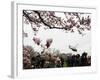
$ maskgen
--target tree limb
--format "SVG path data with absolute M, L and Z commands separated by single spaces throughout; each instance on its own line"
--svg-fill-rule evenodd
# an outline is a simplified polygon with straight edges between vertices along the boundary
M 49 27 L 51 29 L 52 28 L 49 24 L 45 23 L 40 14 L 38 11 L 33 11 L 36 13 L 37 13 L 41 21 L 44 25 Z
M 30 21 L 28 22 L 33 22 L 33 21 L 30 17 L 26 12 L 27 11 L 23 10 L 23 15 Z

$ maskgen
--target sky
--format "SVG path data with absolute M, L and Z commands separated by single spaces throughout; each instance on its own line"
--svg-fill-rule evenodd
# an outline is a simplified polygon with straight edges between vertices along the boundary
M 73 29 L 76 31 L 74 33 L 68 32 L 66 33 L 65 31 L 57 29 L 48 29 L 44 30 L 44 27 L 46 26 L 42 25 L 42 28 L 41 26 L 36 36 L 37 37 L 41 39 L 41 44 L 45 45 L 46 41 L 48 38 L 52 38 L 53 40 L 52 45 L 51 43 L 50 49 L 54 49 L 58 50 L 62 53 L 66 53 L 66 54 L 68 53 L 77 54 L 74 52 L 70 49 L 69 50 L 69 45 L 70 45 L 77 48 L 78 52 L 77 50 L 77 53 L 81 54 L 85 51 L 86 53 L 87 51 L 90 56 L 91 54 L 91 31 L 85 31 L 84 33 L 85 35 L 83 36 L 79 34 L 76 30 L 77 29 Z M 33 39 L 34 35 L 33 31 L 30 24 L 25 24 L 24 22 L 24 28 L 23 28 L 25 33 L 28 33 L 28 37 L 24 37 L 24 38 L 23 42 L 24 41 L 23 45 L 25 46 L 26 45 L 32 46 L 33 47 L 35 51 L 41 52 L 42 50 L 42 48 L 34 43 Z M 56 15 L 61 17 L 65 18 L 63 14 L 57 13 L 56 14 Z

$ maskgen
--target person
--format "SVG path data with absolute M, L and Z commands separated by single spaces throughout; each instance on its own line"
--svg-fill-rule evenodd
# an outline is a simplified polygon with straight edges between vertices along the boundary
M 72 55 L 71 62 L 71 66 L 74 67 L 76 62 L 76 56 L 74 55 Z
M 88 62 L 87 64 L 87 53 L 85 52 L 84 51 L 81 57 L 81 66 L 87 66 Z
M 35 57 L 33 57 L 32 56 L 31 61 L 32 68 L 35 68 Z
M 77 54 L 76 57 L 76 62 L 75 66 L 80 66 L 80 54 Z
M 91 56 L 88 56 L 87 62 L 88 60 L 88 66 L 91 66 Z
M 57 57 L 56 61 L 55 64 L 56 62 L 56 67 L 61 67 L 61 61 L 59 57 Z
M 41 59 L 39 54 L 37 57 L 36 55 L 36 68 L 40 68 L 40 63 Z
M 43 68 L 44 68 L 45 60 L 46 59 L 41 58 L 40 63 L 40 67 Z
M 68 56 L 66 62 L 66 63 L 68 67 L 72 67 L 72 55 L 70 56 Z
M 64 60 L 61 56 L 60 58 L 61 62 L 61 67 L 65 66 L 64 65 Z

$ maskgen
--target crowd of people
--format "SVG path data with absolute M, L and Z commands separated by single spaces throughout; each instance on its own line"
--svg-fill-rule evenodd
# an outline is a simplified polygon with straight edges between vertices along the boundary
M 91 56 L 88 56 L 88 53 L 85 52 L 84 51 L 80 57 L 80 54 L 72 55 L 73 56 L 68 56 L 67 63 L 68 68 L 69 67 L 82 66 L 91 66 Z
M 32 57 L 31 53 L 32 53 L 31 49 L 28 49 L 24 48 L 23 53 L 23 69 L 37 69 L 41 68 L 39 69 L 44 68 L 52 68 L 67 67 L 72 67 L 87 66 L 91 66 L 91 56 L 88 56 L 88 53 L 84 52 L 83 51 L 82 55 L 78 54 L 74 54 L 70 55 L 64 54 L 67 55 L 63 57 L 62 54 L 56 55 L 55 55 L 48 53 L 43 54 L 35 53 L 38 54 L 34 56 L 34 54 Z

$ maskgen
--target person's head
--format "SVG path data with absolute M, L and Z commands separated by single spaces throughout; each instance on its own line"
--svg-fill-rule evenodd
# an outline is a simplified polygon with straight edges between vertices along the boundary
M 76 58 L 80 58 L 80 54 L 78 54 L 77 53 Z
M 87 57 L 87 53 L 85 52 L 83 52 L 82 57 Z
M 73 58 L 77 57 L 73 54 L 72 57 Z

